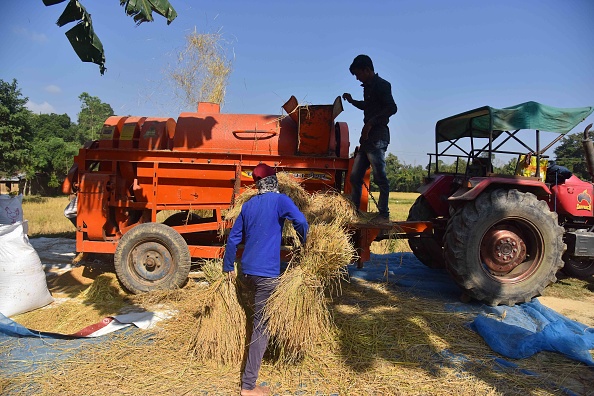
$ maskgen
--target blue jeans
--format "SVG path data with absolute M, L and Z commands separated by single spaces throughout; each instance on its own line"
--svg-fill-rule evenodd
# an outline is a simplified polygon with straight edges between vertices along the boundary
M 350 181 L 352 188 L 352 200 L 356 208 L 359 209 L 361 199 L 363 179 L 368 168 L 371 165 L 374 181 L 378 186 L 380 191 L 378 205 L 379 214 L 387 218 L 389 217 L 388 201 L 389 197 L 389 183 L 386 173 L 385 154 L 387 149 L 388 143 L 381 140 L 371 144 L 364 148 L 360 148 L 355 158 L 350 177 Z

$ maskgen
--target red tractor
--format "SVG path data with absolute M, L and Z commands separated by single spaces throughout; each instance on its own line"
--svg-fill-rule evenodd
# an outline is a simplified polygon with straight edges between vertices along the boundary
M 594 274 L 594 218 L 592 209 L 593 185 L 572 175 L 547 173 L 547 150 L 592 113 L 593 107 L 563 109 L 529 102 L 502 109 L 485 106 L 440 120 L 436 125 L 435 153 L 430 155 L 429 175 L 409 213 L 408 221 L 431 221 L 434 231 L 409 238 L 410 247 L 418 259 L 429 267 L 445 267 L 468 296 L 492 305 L 521 303 L 539 295 L 546 286 L 556 281 L 556 273 L 561 269 L 572 275 L 586 276 Z M 496 155 L 518 155 L 518 164 L 514 174 L 494 174 L 493 161 Z M 594 178 L 594 150 L 586 127 L 584 142 L 589 172 Z M 541 131 L 553 132 L 559 135 L 543 148 L 541 142 Z M 444 158 L 454 159 L 455 170 L 451 172 L 440 171 Z M 533 130 L 534 146 L 530 147 L 523 139 L 526 130 Z

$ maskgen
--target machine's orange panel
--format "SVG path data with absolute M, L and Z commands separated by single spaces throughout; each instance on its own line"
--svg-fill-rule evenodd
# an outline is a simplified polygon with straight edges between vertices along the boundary
M 141 128 L 146 118 L 147 117 L 128 117 L 125 121 L 120 133 L 119 143 L 118 148 L 125 149 L 138 148 L 138 142 Z
M 289 117 L 298 123 L 298 153 L 301 155 L 307 154 L 324 156 L 335 155 L 336 151 L 336 144 L 335 131 L 333 122 L 336 117 L 343 111 L 341 98 L 337 97 L 332 105 L 305 105 L 299 106 L 296 99 L 293 95 L 283 106 Z
M 266 155 L 296 155 L 296 124 L 290 119 L 275 115 L 256 115 L 250 114 L 246 115 L 211 113 L 183 113 L 178 117 L 173 150 L 178 151 L 198 151 L 205 153 L 251 154 Z
M 176 123 L 174 119 L 170 118 L 146 118 L 141 129 L 139 139 L 139 148 L 146 150 L 154 150 L 171 149 L 170 144 L 175 134 L 176 128 Z
M 87 173 L 82 176 L 80 185 L 78 207 L 77 224 L 83 227 L 90 240 L 102 240 L 104 236 L 104 227 L 106 223 L 107 215 L 107 196 L 108 198 L 107 186 L 110 180 L 110 174 Z
M 99 148 L 117 148 L 121 130 L 127 118 L 122 116 L 111 116 L 106 120 L 100 133 L 99 142 Z

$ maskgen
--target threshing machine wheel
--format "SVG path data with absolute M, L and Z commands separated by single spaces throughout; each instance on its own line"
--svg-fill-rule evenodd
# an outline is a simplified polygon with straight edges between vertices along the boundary
M 562 268 L 562 272 L 571 277 L 580 279 L 584 279 L 590 276 L 594 275 L 594 259 L 588 258 L 578 259 L 574 258 L 564 255 L 563 259 L 565 263 L 564 267 Z
M 125 233 L 119 242 L 114 257 L 115 270 L 119 280 L 126 289 L 134 294 L 163 289 L 173 289 L 181 287 L 186 283 L 190 271 L 191 261 L 188 247 L 182 236 L 168 226 L 158 223 L 145 223 L 137 226 Z
M 563 239 L 563 228 L 557 224 L 557 214 L 550 211 L 546 203 L 537 199 L 535 195 L 514 190 L 497 189 L 493 191 L 484 193 L 475 200 L 466 204 L 449 220 L 445 236 L 444 254 L 447 268 L 457 282 L 471 297 L 492 305 L 504 304 L 509 305 L 528 301 L 541 293 L 546 286 L 556 281 L 555 273 L 563 266 L 562 256 L 565 250 Z
M 443 255 L 443 250 L 442 239 L 440 235 L 435 235 L 431 238 L 419 237 L 408 238 L 408 242 L 411 249 L 414 254 L 422 263 L 431 268 L 444 268 L 445 266 Z M 409 212 L 407 221 L 429 221 L 435 218 L 436 214 L 425 197 L 421 195 L 416 199 Z

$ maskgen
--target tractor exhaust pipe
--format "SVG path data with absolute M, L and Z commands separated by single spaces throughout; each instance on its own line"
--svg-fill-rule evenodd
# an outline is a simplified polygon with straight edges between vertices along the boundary
M 592 141 L 589 136 L 589 131 L 593 124 L 589 124 L 584 131 L 584 138 L 582 142 L 585 153 L 586 160 L 588 173 L 590 174 L 592 181 L 594 181 L 594 145 Z

